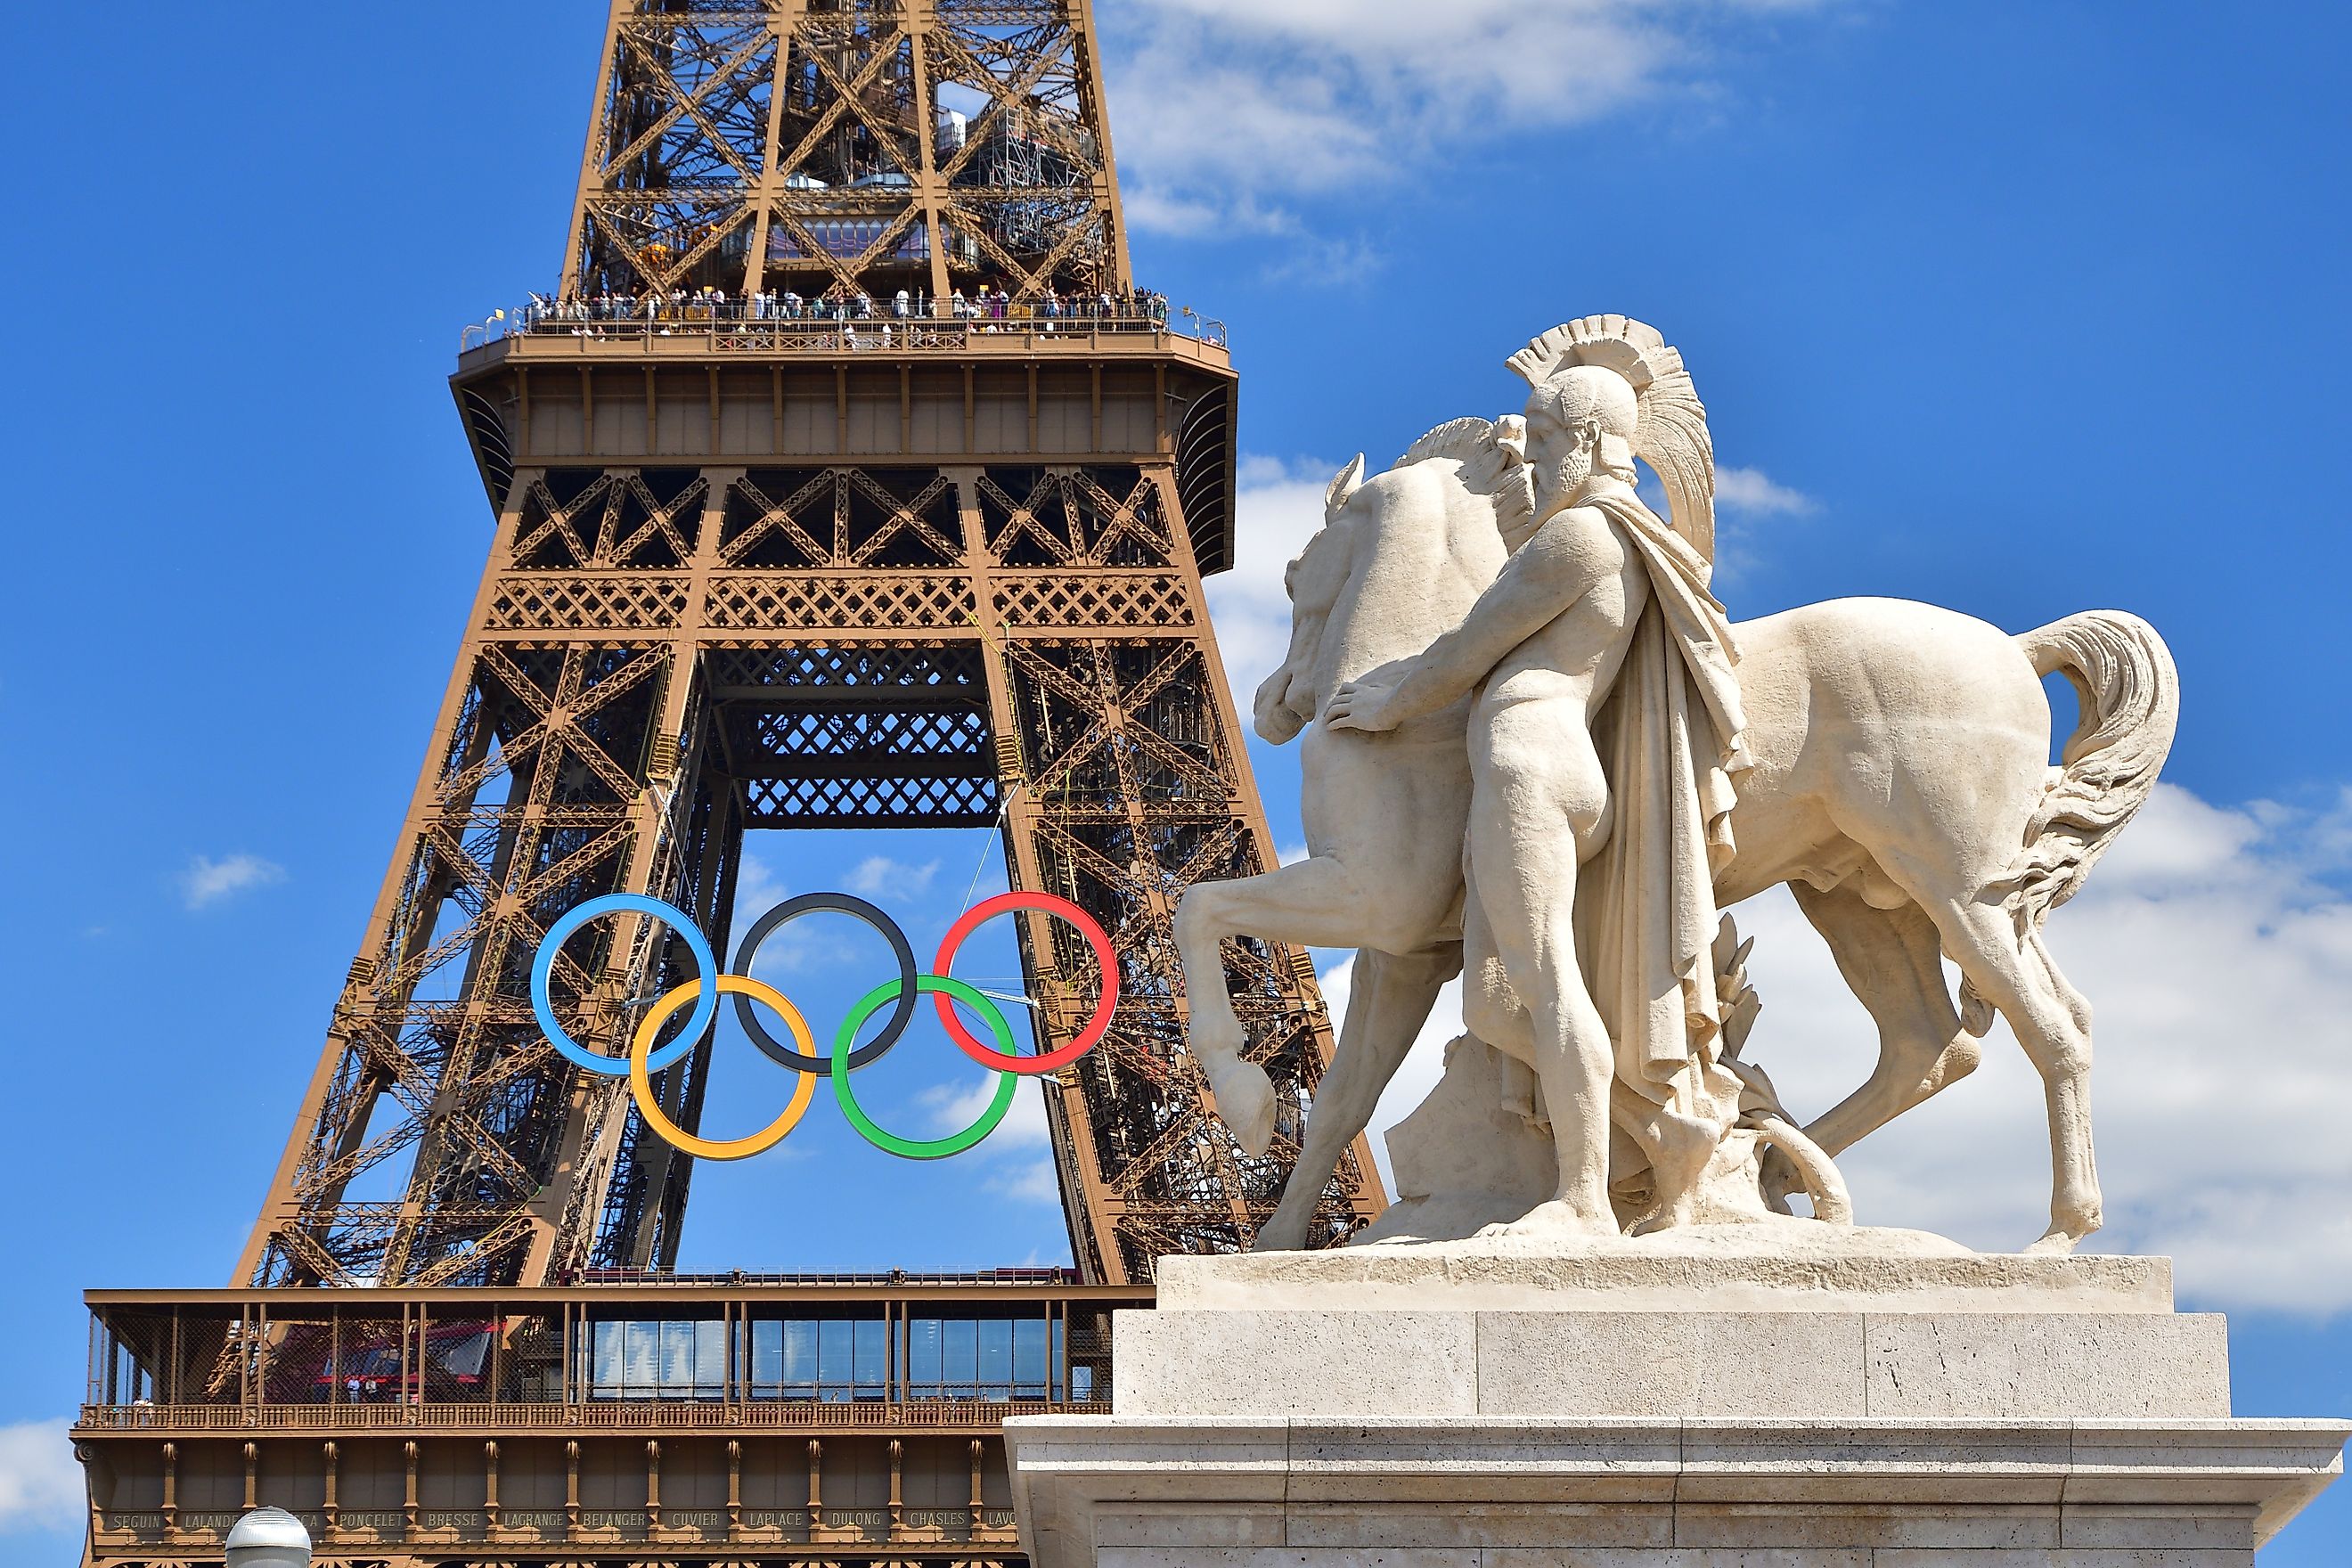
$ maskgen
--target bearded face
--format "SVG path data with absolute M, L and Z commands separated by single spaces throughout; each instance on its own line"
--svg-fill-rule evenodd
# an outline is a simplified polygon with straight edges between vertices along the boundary
M 1548 519 L 1567 506 L 1602 462 L 1603 437 L 1629 443 L 1638 419 L 1638 405 L 1632 386 L 1617 374 L 1596 366 L 1579 366 L 1553 377 L 1535 391 L 1527 406 L 1526 451 L 1538 519 Z

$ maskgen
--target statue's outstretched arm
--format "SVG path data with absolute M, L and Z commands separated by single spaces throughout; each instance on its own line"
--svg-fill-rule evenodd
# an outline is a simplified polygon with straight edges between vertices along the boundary
M 1326 720 L 1332 727 L 1383 731 L 1439 710 L 1469 694 L 1513 648 L 1570 609 L 1590 587 L 1591 580 L 1565 533 L 1548 525 L 1510 558 L 1496 580 L 1485 590 L 1460 626 L 1437 637 L 1421 656 L 1390 670 L 1386 679 L 1369 678 L 1341 687 L 1326 707 Z

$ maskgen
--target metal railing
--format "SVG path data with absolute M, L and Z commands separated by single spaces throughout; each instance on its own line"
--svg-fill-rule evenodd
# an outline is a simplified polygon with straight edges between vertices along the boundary
M 1173 320 L 1164 311 L 1046 315 L 1021 306 L 1003 316 L 900 315 L 879 310 L 872 315 L 752 316 L 732 305 L 716 310 L 703 306 L 671 310 L 650 319 L 636 314 L 584 317 L 501 311 L 460 331 L 459 353 L 513 338 L 580 340 L 585 342 L 638 342 L 651 349 L 673 342 L 725 352 L 833 354 L 877 351 L 964 353 L 978 347 L 1086 347 L 1147 337 L 1181 338 L 1221 351 L 1228 346 L 1226 323 L 1184 308 Z
M 1053 1265 L 971 1270 L 858 1272 L 830 1270 L 779 1271 L 730 1270 L 725 1273 L 695 1273 L 656 1268 L 604 1268 L 584 1269 L 567 1282 L 584 1286 L 656 1285 L 702 1290 L 752 1287 L 840 1287 L 893 1289 L 898 1288 L 1031 1286 L 1068 1288 L 1082 1283 L 1076 1268 Z
M 662 1508 L 658 1514 L 660 1539 L 686 1543 L 740 1540 L 766 1543 L 798 1543 L 814 1539 L 850 1543 L 937 1541 L 1003 1543 L 1011 1540 L 1016 1519 L 1010 1508 Z M 417 1508 L 413 1524 L 415 1534 L 435 1539 L 487 1540 L 527 1545 L 566 1542 L 645 1542 L 655 1538 L 655 1513 L 646 1508 Z M 175 1510 L 172 1516 L 153 1509 L 101 1509 L 93 1521 L 105 1544 L 148 1542 L 203 1545 L 224 1537 L 242 1515 L 231 1510 Z M 289 1510 L 321 1543 L 366 1544 L 402 1542 L 413 1533 L 408 1509 L 310 1508 Z
M 1011 1415 L 1107 1415 L 1111 1406 L 1108 1397 L 1099 1400 L 828 1402 L 798 1400 L 702 1401 L 653 1400 L 562 1404 L 540 1402 L 216 1405 L 83 1405 L 78 1426 L 90 1433 L 244 1433 L 376 1430 L 485 1431 L 577 1429 L 582 1431 L 803 1430 L 955 1430 L 997 1426 Z

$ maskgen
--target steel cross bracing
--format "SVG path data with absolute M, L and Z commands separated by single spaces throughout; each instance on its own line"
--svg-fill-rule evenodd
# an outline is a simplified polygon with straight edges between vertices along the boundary
M 450 700 L 369 949 L 353 966 L 302 1121 L 247 1263 L 264 1282 L 538 1283 L 590 1267 L 666 1266 L 675 1256 L 691 1164 L 646 1135 L 610 1080 L 583 1081 L 541 1040 L 528 1005 L 527 963 L 542 932 L 572 904 L 613 889 L 646 890 L 697 913 L 724 952 L 736 859 L 746 826 L 1003 824 L 1013 884 L 1071 897 L 1114 932 L 1125 1002 L 1107 1044 L 1054 1080 L 1053 1142 L 1082 1270 L 1107 1282 L 1146 1278 L 1157 1255 L 1242 1247 L 1275 1201 L 1296 1145 L 1251 1160 L 1212 1117 L 1183 1032 L 1171 913 L 1187 885 L 1260 870 L 1269 858 L 1168 464 L 1044 466 L 996 462 L 955 468 L 529 468 L 517 473 Z M 617 1053 L 635 1003 L 689 977 L 682 946 L 624 921 L 609 942 L 593 927 L 566 946 L 555 989 L 577 1034 Z M 1328 1026 L 1298 952 L 1234 945 L 1230 974 L 1259 1058 L 1303 1107 L 1328 1051 Z M 1061 925 L 1027 924 L 1023 960 L 1050 1044 L 1073 1036 L 1097 994 L 1092 959 Z M 1360 1148 L 1326 1197 L 1327 1237 L 1356 1226 L 1379 1202 Z M 708 1045 L 659 1080 L 663 1099 L 684 1125 L 696 1126 Z M 372 1175 L 405 1169 L 398 1201 L 352 1201 Z
M 566 296 L 718 289 L 740 298 L 770 289 L 814 297 L 911 292 L 934 300 L 994 285 L 1018 300 L 1043 293 L 1124 293 L 1129 279 L 1089 6 L 1079 0 L 615 0 L 563 271 Z

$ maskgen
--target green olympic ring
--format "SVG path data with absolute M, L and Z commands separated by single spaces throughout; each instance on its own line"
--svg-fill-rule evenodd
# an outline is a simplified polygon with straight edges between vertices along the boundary
M 854 1005 L 835 1035 L 830 1055 L 831 1079 L 837 1102 L 847 1121 L 870 1142 L 881 1150 L 908 1160 L 936 1160 L 964 1152 L 988 1137 L 1007 1115 L 1018 1089 L 1019 1075 L 997 1068 L 1000 1083 L 991 1103 L 975 1121 L 962 1131 L 937 1140 L 913 1141 L 890 1132 L 877 1124 L 857 1102 L 850 1084 L 849 1058 L 862 1026 L 876 1011 L 903 994 L 903 981 L 894 978 L 880 984 Z M 953 998 L 974 1009 L 987 1025 L 1003 1054 L 1012 1055 L 1017 1048 L 1009 1023 L 989 997 L 960 980 L 925 973 L 916 979 L 917 993 Z

